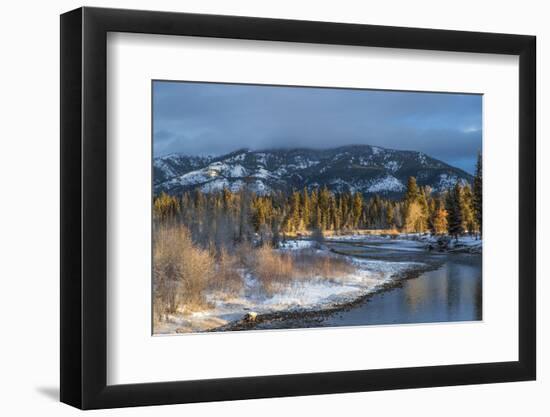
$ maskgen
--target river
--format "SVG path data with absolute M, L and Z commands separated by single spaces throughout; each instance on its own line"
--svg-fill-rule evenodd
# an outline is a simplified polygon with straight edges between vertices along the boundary
M 344 308 L 333 311 L 307 315 L 291 314 L 286 317 L 278 316 L 276 320 L 268 320 L 250 327 L 258 329 L 370 325 L 471 321 L 482 320 L 482 254 L 428 252 L 424 246 L 415 241 L 380 239 L 369 239 L 362 241 L 358 239 L 353 241 L 330 241 L 325 244 L 332 250 L 343 255 L 375 260 L 394 262 L 418 262 L 428 267 L 423 270 L 411 273 L 408 278 L 399 280 L 392 285 Z

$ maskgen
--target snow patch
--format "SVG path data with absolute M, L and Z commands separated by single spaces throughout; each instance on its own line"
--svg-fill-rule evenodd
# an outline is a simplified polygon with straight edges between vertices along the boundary
M 447 189 L 454 187 L 454 185 L 458 182 L 462 183 L 460 184 L 463 185 L 467 182 L 454 175 L 450 175 L 446 173 L 441 173 L 443 174 L 440 174 L 438 183 L 436 188 L 441 191 Z
M 277 178 L 275 175 L 266 169 L 260 166 L 259 165 L 253 174 L 254 177 L 265 179 L 273 178 Z
M 384 167 L 394 173 L 400 169 L 402 165 L 402 164 L 394 160 L 392 160 L 384 163 Z
M 255 153 L 256 163 L 261 164 L 264 166 L 266 166 L 267 162 L 266 161 L 266 154 L 264 153 Z
M 232 177 L 243 177 L 247 175 L 248 175 L 247 170 L 242 166 L 238 164 L 229 169 L 229 176 Z
M 228 188 L 229 184 L 229 181 L 225 179 L 217 179 L 202 185 L 200 188 L 202 192 L 206 193 L 222 191 L 224 188 Z
M 418 152 L 417 155 L 417 159 L 419 163 L 423 166 L 425 166 L 427 164 L 426 155 L 420 152 Z
M 298 250 L 302 249 L 311 248 L 313 244 L 314 243 L 310 240 L 304 240 L 295 239 L 291 240 L 287 240 L 279 244 L 279 249 L 284 250 Z
M 248 184 L 248 189 L 249 189 L 257 194 L 262 195 L 268 194 L 272 191 L 270 187 L 265 184 L 262 180 L 258 179 L 252 183 Z
M 405 187 L 401 181 L 393 176 L 388 174 L 387 176 L 378 179 L 371 183 L 367 190 L 369 192 L 373 192 L 390 191 L 399 192 L 405 190 Z

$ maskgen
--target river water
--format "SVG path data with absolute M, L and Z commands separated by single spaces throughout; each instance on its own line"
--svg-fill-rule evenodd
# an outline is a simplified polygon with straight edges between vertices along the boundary
M 413 242 L 408 246 L 398 241 L 386 243 L 357 242 L 351 243 L 331 243 L 330 246 L 341 253 L 347 253 L 366 258 L 393 261 L 407 261 L 427 263 L 436 269 L 424 272 L 415 278 L 401 280 L 396 287 L 374 294 L 349 309 L 328 315 L 319 322 L 319 326 L 341 326 L 440 322 L 482 320 L 482 255 L 468 254 L 431 253 Z

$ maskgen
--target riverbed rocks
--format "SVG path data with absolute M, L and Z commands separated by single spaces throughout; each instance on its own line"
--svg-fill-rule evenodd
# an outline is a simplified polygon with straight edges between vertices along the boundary
M 477 240 L 465 242 L 459 238 L 458 240 L 449 236 L 440 236 L 438 237 L 431 237 L 427 239 L 426 250 L 430 251 L 454 253 L 459 253 L 482 254 L 482 240 Z
M 257 319 L 258 313 L 251 311 L 252 312 L 248 312 L 243 318 L 243 321 L 248 322 L 255 322 Z

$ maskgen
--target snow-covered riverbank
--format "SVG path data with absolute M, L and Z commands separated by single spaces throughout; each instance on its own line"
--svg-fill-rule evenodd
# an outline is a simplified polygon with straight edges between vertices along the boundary
M 271 294 L 266 293 L 258 279 L 246 270 L 241 271 L 243 282 L 242 290 L 236 295 L 230 297 L 220 292 L 210 291 L 206 297 L 209 308 L 199 312 L 183 312 L 169 316 L 167 321 L 161 323 L 155 327 L 155 334 L 184 333 L 208 331 L 241 320 L 247 313 L 254 312 L 260 315 L 278 312 L 293 311 L 321 311 L 348 304 L 367 295 L 375 292 L 407 273 L 425 267 L 424 263 L 373 260 L 361 258 L 348 257 L 355 270 L 347 275 L 334 278 L 321 276 L 310 279 L 293 281 L 288 285 Z M 313 251 L 319 256 L 339 257 L 344 255 L 333 254 L 326 247 L 312 248 L 312 241 L 300 240 L 287 240 L 281 246 L 280 251 Z
M 350 242 L 360 243 L 365 247 L 372 244 L 381 249 L 385 247 L 392 250 L 409 251 L 421 251 L 430 250 L 450 252 L 482 253 L 482 240 L 475 236 L 466 235 L 460 236 L 456 239 L 448 236 L 435 236 L 428 234 L 410 233 L 412 234 L 386 235 L 378 235 L 366 236 L 363 234 L 332 236 L 326 238 L 327 241 Z

